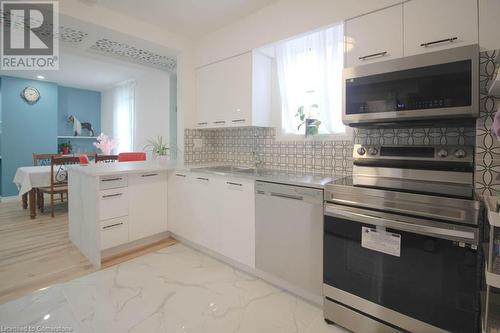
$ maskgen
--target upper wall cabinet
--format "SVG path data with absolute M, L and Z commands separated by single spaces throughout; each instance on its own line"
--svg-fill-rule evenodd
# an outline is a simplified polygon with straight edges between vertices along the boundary
M 196 117 L 195 128 L 202 128 L 236 127 L 241 126 L 270 126 L 271 92 L 271 58 L 257 52 L 249 52 L 241 55 L 199 68 L 196 72 L 196 87 L 197 91 L 196 106 Z
M 437 51 L 442 49 L 478 43 L 478 4 L 477 0 L 413 0 L 403 3 L 404 41 L 404 55 L 408 56 L 423 53 Z
M 403 56 L 403 5 L 398 5 L 392 7 L 346 21 L 345 26 L 345 67 L 351 67 L 379 61 L 401 57 Z
M 491 50 L 500 49 L 500 40 L 499 36 L 500 28 L 500 21 L 499 17 L 500 11 L 500 0 L 479 0 L 479 43 L 482 50 Z

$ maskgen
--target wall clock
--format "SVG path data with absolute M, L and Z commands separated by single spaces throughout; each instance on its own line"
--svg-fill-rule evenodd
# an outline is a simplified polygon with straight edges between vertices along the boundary
M 32 105 L 36 103 L 40 98 L 40 93 L 36 88 L 29 86 L 25 87 L 21 93 L 21 97 L 29 104 Z

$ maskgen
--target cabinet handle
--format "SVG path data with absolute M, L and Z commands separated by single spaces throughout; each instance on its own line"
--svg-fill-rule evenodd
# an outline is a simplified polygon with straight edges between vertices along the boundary
M 291 195 L 280 193 L 271 192 L 270 194 L 271 196 L 283 198 L 297 200 L 302 201 L 304 197 L 300 196 Z
M 240 183 L 230 182 L 226 182 L 226 184 L 231 185 L 240 186 L 244 186 Z
M 122 178 L 120 177 L 118 178 L 113 178 L 103 179 L 100 181 L 104 182 L 115 181 L 122 180 Z
M 358 59 L 361 60 L 366 60 L 370 58 L 377 57 L 379 56 L 382 57 L 388 54 L 387 50 L 382 52 L 376 53 L 359 57 Z
M 231 121 L 234 123 L 245 122 L 246 122 L 246 119 L 236 119 Z
M 196 124 L 199 125 L 201 126 L 202 125 L 208 125 L 208 122 L 200 122 Z
M 176 174 L 178 173 L 174 174 L 179 177 L 184 177 L 185 179 L 186 175 L 182 174 Z
M 124 194 L 122 193 L 114 193 L 116 194 L 103 195 L 102 198 L 108 198 L 121 196 Z
M 215 121 L 212 123 L 217 124 L 224 124 L 227 122 L 225 121 Z
M 152 174 L 144 174 L 140 176 L 142 177 L 149 177 L 158 176 L 158 173 L 154 173 Z
M 123 222 L 119 222 L 121 223 L 117 223 L 105 226 L 102 229 L 104 230 L 115 227 L 122 225 L 123 225 Z
M 198 177 L 196 179 L 205 181 L 209 181 L 209 179 L 208 178 Z
M 448 38 L 434 41 L 420 44 L 421 45 L 419 46 L 426 47 L 437 44 L 446 42 L 450 42 L 451 43 L 458 39 L 457 37 L 450 37 L 452 38 Z

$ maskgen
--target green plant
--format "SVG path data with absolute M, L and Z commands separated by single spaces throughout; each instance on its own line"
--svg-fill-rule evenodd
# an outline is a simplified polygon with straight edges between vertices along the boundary
M 159 135 L 156 139 L 152 139 L 148 140 L 148 144 L 144 147 L 144 150 L 148 150 L 152 151 L 153 155 L 156 156 L 167 156 L 169 151 L 169 147 L 168 147 L 166 142 L 163 142 L 163 137 Z
M 68 142 L 64 142 L 59 144 L 59 150 L 62 151 L 63 151 L 65 147 L 66 148 L 70 151 L 72 150 L 72 146 L 69 140 Z
M 319 130 L 319 126 L 321 125 L 321 121 L 317 119 L 311 118 L 310 113 L 310 111 L 306 118 L 305 106 L 300 106 L 297 111 L 296 115 L 294 116 L 300 119 L 300 123 L 297 128 L 297 130 L 301 130 L 300 129 L 304 124 L 305 128 L 305 136 L 308 136 L 317 135 Z M 310 109 L 317 109 L 319 105 L 315 104 L 310 105 Z

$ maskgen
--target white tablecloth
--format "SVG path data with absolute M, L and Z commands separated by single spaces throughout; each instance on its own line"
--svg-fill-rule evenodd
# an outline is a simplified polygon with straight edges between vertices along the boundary
M 15 183 L 18 188 L 19 192 L 19 197 L 25 193 L 29 192 L 32 188 L 50 186 L 50 179 L 51 175 L 50 170 L 50 166 L 30 166 L 28 167 L 19 167 L 16 172 L 13 182 Z

